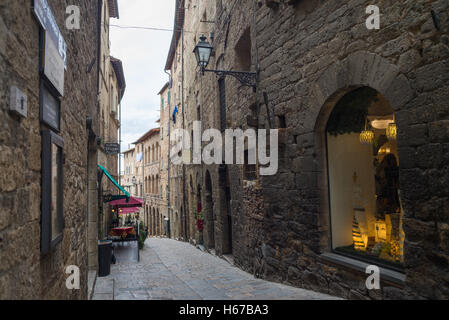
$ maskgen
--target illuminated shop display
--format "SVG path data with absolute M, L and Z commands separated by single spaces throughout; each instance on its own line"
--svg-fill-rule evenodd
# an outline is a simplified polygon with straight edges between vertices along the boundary
M 329 119 L 327 133 L 328 175 L 329 181 L 330 209 L 332 232 L 332 245 L 335 252 L 366 260 L 382 262 L 389 266 L 400 268 L 403 261 L 404 233 L 402 227 L 404 214 L 401 203 L 399 185 L 399 162 L 396 139 L 397 131 L 393 112 L 387 100 L 371 88 L 360 88 L 344 96 L 335 107 Z

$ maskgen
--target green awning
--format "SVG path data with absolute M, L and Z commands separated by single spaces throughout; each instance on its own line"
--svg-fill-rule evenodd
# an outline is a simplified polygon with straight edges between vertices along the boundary
M 127 191 L 115 181 L 115 180 L 103 166 L 99 165 L 98 166 L 108 178 L 119 190 L 123 192 L 123 193 L 127 198 L 128 200 L 130 197 L 130 195 L 128 191 Z

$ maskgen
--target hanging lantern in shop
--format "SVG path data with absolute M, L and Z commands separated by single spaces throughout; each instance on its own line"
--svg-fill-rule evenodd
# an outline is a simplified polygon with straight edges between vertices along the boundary
M 395 122 L 391 122 L 386 129 L 386 135 L 389 140 L 396 140 L 397 136 L 397 127 Z
M 363 144 L 373 144 L 374 140 L 374 132 L 371 130 L 367 130 L 367 124 L 365 121 L 365 130 L 363 130 L 360 134 L 360 142 Z

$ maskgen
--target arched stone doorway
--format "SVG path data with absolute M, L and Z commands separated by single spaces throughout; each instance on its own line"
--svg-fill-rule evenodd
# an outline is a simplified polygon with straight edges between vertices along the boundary
M 153 214 L 155 221 L 155 235 L 158 236 L 160 235 L 160 221 L 158 216 L 157 216 L 155 211 L 153 207 Z
M 156 235 L 155 220 L 154 213 L 150 208 L 151 224 L 150 228 L 151 230 L 151 235 L 154 236 Z
M 194 232 L 192 228 L 194 219 L 192 219 L 194 208 L 194 198 L 193 179 L 191 175 L 190 175 L 187 198 L 187 206 L 186 217 L 187 221 L 186 236 L 186 241 L 190 241 Z
M 199 244 L 203 244 L 203 228 L 199 228 L 201 227 L 205 227 L 200 225 L 199 219 L 203 216 L 202 197 L 202 192 L 201 185 L 198 184 L 197 188 L 196 203 L 196 211 L 195 224 L 198 231 L 198 240 Z
M 219 171 L 220 200 L 221 198 L 220 205 L 222 230 L 223 243 L 222 246 L 222 254 L 232 254 L 233 250 L 232 239 L 232 226 L 233 224 L 231 206 L 231 197 L 230 180 L 229 173 L 228 169 L 226 165 L 221 165 Z
M 149 206 L 146 206 L 145 219 L 145 223 L 146 227 L 148 227 L 149 229 L 150 223 L 150 219 Z
M 160 221 L 159 225 L 160 225 L 159 233 L 161 236 L 165 235 L 164 230 L 164 218 L 162 214 L 157 210 L 156 213 L 158 217 L 159 215 L 159 221 Z
M 206 236 L 205 241 L 205 245 L 209 248 L 215 248 L 215 221 L 213 195 L 212 186 L 212 182 L 211 177 L 209 171 L 206 171 L 205 179 L 204 206 L 204 217 Z

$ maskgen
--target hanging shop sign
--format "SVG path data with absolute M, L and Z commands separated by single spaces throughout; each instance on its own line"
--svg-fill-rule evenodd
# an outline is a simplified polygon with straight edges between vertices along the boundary
M 64 94 L 64 73 L 67 66 L 67 45 L 61 33 L 51 9 L 48 4 L 47 0 L 34 0 L 34 12 L 41 25 L 45 31 L 44 65 L 44 73 L 47 78 L 58 91 L 62 97 Z
M 120 153 L 120 144 L 118 143 L 105 143 L 104 146 L 104 152 L 108 155 L 115 155 Z
M 45 85 L 41 85 L 40 103 L 41 105 L 40 109 L 41 111 L 40 117 L 42 122 L 43 122 L 53 129 L 59 132 L 60 130 L 60 102 L 58 98 L 54 97 L 46 87 Z

